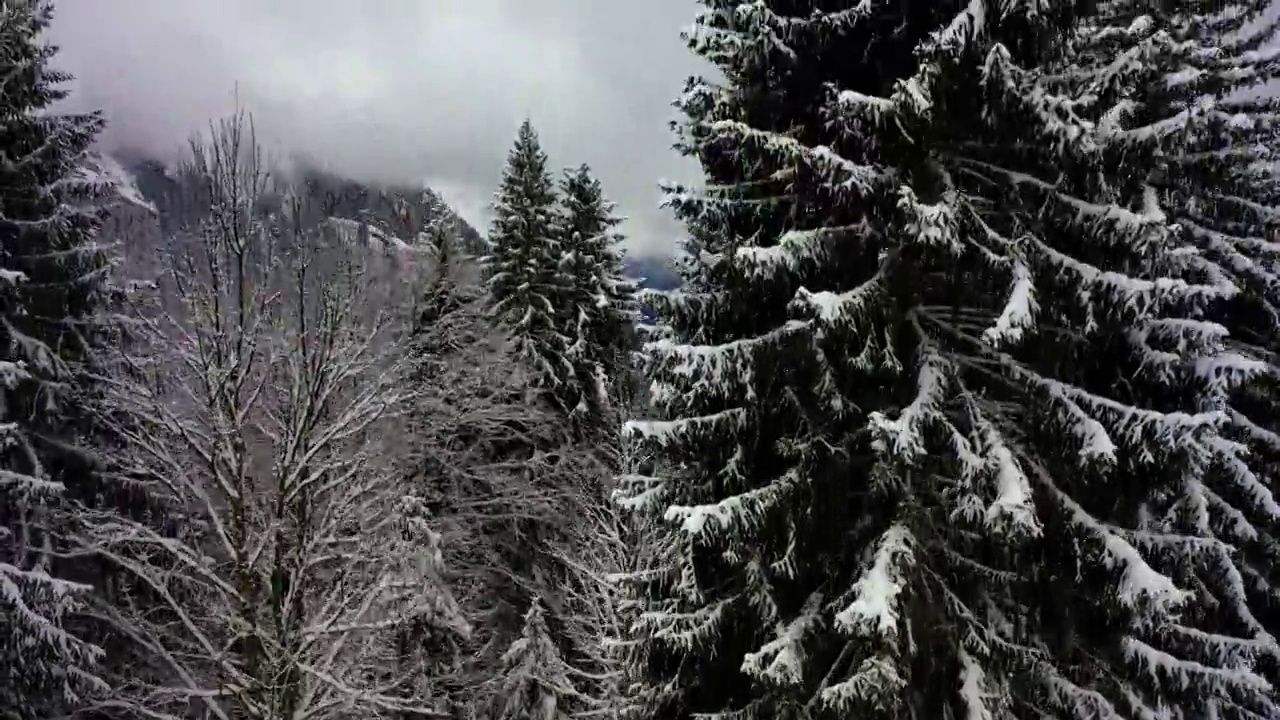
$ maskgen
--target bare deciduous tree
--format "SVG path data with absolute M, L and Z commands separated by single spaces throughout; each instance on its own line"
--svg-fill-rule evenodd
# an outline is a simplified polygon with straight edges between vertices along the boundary
M 563 590 L 570 620 L 568 630 L 574 646 L 583 654 L 578 663 L 576 679 L 586 698 L 583 709 L 575 717 L 616 719 L 622 716 L 626 690 L 626 644 L 628 615 L 624 605 L 624 597 L 617 575 L 636 569 L 641 547 L 637 543 L 637 535 L 627 517 L 610 503 L 600 502 L 585 506 L 576 531 L 580 538 L 570 548 L 557 553 L 557 558 L 569 571 Z
M 404 378 L 405 354 L 389 297 L 373 296 L 389 286 L 374 280 L 368 254 L 306 229 L 304 200 L 287 201 L 279 214 L 262 211 L 267 180 L 250 126 L 239 116 L 217 127 L 209 144 L 196 143 L 188 174 L 196 181 L 195 222 L 171 241 L 158 306 L 134 308 L 131 341 L 112 354 L 107 417 L 125 443 L 112 468 L 130 481 L 148 484 L 166 502 L 166 516 L 149 522 L 104 514 L 82 552 L 107 559 L 126 573 L 132 588 L 125 601 L 102 607 L 102 620 L 139 647 L 142 662 L 108 699 L 90 710 L 156 718 L 279 719 L 422 717 L 437 713 L 422 653 L 408 656 L 399 638 L 405 631 L 427 627 L 465 634 L 468 628 L 443 582 L 438 537 L 428 526 L 424 502 L 408 488 L 395 458 L 403 451 L 403 419 L 415 396 Z

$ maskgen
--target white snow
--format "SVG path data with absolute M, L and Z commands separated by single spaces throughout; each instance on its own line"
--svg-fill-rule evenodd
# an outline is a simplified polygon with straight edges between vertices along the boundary
M 331 216 L 328 220 L 329 225 L 337 230 L 344 242 L 356 242 L 362 229 L 366 230 L 369 241 L 385 248 L 408 254 L 417 254 L 423 250 L 397 236 L 391 235 L 372 225 L 346 218 Z
M 836 626 L 848 633 L 895 636 L 898 630 L 899 611 L 897 607 L 897 599 L 906 586 L 905 567 L 914 561 L 913 545 L 914 540 L 909 530 L 904 525 L 894 524 L 883 534 L 871 565 L 853 587 L 857 598 L 836 616 Z
M 958 658 L 961 664 L 960 678 L 961 682 L 960 695 L 967 709 L 966 720 L 992 720 L 993 716 L 985 701 L 986 694 L 984 690 L 985 674 L 978 662 L 967 652 L 961 647 L 958 654 Z
M 151 213 L 157 213 L 157 209 L 153 203 L 145 198 L 137 186 L 135 177 L 116 158 L 104 153 L 88 153 L 76 179 L 86 182 L 111 186 L 115 196 L 121 201 L 141 208 Z
M 816 593 L 810 596 L 798 617 L 788 623 L 777 623 L 775 638 L 756 651 L 745 655 L 741 668 L 745 674 L 782 686 L 799 686 L 803 681 L 803 664 L 806 658 L 802 644 L 806 634 L 816 627 L 821 627 L 822 594 Z
M 1024 332 L 1033 326 L 1035 313 L 1039 310 L 1035 297 L 1035 291 L 1030 272 L 1025 263 L 1018 262 L 1014 267 L 1012 284 L 1009 297 L 1004 308 L 996 322 L 983 333 L 983 339 L 992 344 L 997 346 L 1007 342 L 1018 342 L 1023 336 Z

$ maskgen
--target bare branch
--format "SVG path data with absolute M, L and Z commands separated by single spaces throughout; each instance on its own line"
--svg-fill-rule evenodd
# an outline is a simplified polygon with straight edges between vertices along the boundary
M 295 198 L 274 216 L 261 210 L 267 183 L 250 125 L 241 116 L 218 125 L 209 144 L 195 143 L 187 173 L 198 193 L 191 224 L 174 237 L 159 286 L 172 292 L 134 306 L 138 336 L 104 360 L 110 370 L 105 413 L 126 443 L 112 469 L 122 478 L 148 483 L 167 505 L 165 524 L 104 517 L 81 549 L 118 567 L 148 599 L 118 612 L 101 611 L 102 620 L 135 643 L 148 664 L 99 710 L 127 708 L 149 718 L 180 717 L 194 704 L 216 718 L 372 718 L 435 715 L 421 657 L 401 652 L 396 639 L 408 628 L 438 628 L 441 633 L 466 633 L 467 627 L 443 583 L 438 537 L 426 524 L 426 508 L 407 486 L 394 459 L 414 392 L 404 383 L 406 354 L 384 297 L 374 297 L 376 264 L 359 249 L 335 244 L 306 220 L 307 198 Z

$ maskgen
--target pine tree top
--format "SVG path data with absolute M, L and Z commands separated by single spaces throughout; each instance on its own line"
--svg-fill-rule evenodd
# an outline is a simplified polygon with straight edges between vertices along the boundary
M 542 601 L 535 597 L 525 616 L 521 636 L 514 641 L 502 658 L 504 677 L 501 693 L 504 703 L 502 717 L 506 720 L 522 720 L 526 718 L 545 720 L 558 720 L 569 717 L 569 710 L 583 701 L 583 696 L 571 680 L 571 671 L 552 639 L 546 623 Z
M 541 146 L 538 135 L 527 118 L 520 126 L 515 143 L 508 154 L 498 194 L 499 211 L 509 203 L 525 203 L 532 206 L 554 203 L 554 186 L 548 168 L 548 158 Z
M 605 197 L 601 183 L 594 175 L 588 165 L 584 164 L 577 168 L 564 171 L 560 184 L 562 236 L 563 242 L 572 246 L 572 250 L 587 255 L 590 262 L 606 266 L 605 272 L 616 276 L 621 273 L 620 260 L 612 249 L 622 238 L 615 232 L 622 219 L 614 214 L 615 204 Z
M 565 170 L 562 188 L 567 209 L 571 212 L 579 209 L 596 208 L 604 205 L 603 189 L 599 181 L 593 174 L 589 166 L 585 163 L 576 168 Z

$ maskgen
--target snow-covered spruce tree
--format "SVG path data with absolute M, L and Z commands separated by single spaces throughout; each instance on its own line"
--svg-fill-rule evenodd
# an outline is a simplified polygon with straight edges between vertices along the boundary
M 109 354 L 103 363 L 112 369 L 104 411 L 126 447 L 110 460 L 113 470 L 165 500 L 167 514 L 153 523 L 103 513 L 80 552 L 109 561 L 132 580 L 138 596 L 98 608 L 102 620 L 137 647 L 139 660 L 92 709 L 113 716 L 244 718 L 310 717 L 361 718 L 433 714 L 434 692 L 423 670 L 430 660 L 397 644 L 401 630 L 426 626 L 466 633 L 466 626 L 443 582 L 438 536 L 427 526 L 427 510 L 393 461 L 405 450 L 401 425 L 413 396 L 402 369 L 407 356 L 384 312 L 396 300 L 377 294 L 368 272 L 377 255 L 301 226 L 302 202 L 291 202 L 277 225 L 258 213 L 266 183 L 257 148 L 239 116 L 221 124 L 208 145 L 196 144 L 187 174 L 205 212 L 198 223 L 175 233 L 155 303 L 136 312 L 136 342 Z
M 478 366 L 456 364 L 460 353 L 475 349 L 491 331 L 484 317 L 478 263 L 461 253 L 451 220 L 442 203 L 432 206 L 433 214 L 417 237 L 418 255 L 411 264 L 427 287 L 415 303 L 409 346 L 411 379 L 417 395 L 408 416 L 408 433 L 413 443 L 404 457 L 410 484 L 424 499 L 427 507 L 437 518 L 447 547 L 450 572 L 465 585 L 476 579 L 456 564 L 459 559 L 473 560 L 475 539 L 457 531 L 457 518 L 451 517 L 459 488 L 452 480 L 452 472 L 474 470 L 458 447 L 470 447 L 466 439 L 459 440 L 455 432 L 466 425 L 464 418 L 480 404 L 459 385 L 460 373 L 474 372 Z M 440 633 L 431 628 L 408 628 L 400 642 L 425 649 L 434 664 L 423 671 L 438 685 L 449 709 L 464 707 L 464 698 L 472 691 L 464 667 L 467 639 L 451 633 Z M 467 609 L 464 601 L 459 607 L 465 616 Z
M 541 601 L 535 597 L 526 615 L 521 634 L 503 654 L 501 673 L 496 681 L 501 683 L 501 689 L 494 694 L 498 707 L 489 715 L 497 720 L 570 720 L 585 699 L 575 686 L 572 670 L 560 656 L 560 652 L 547 627 Z
M 530 121 L 526 119 L 520 127 L 516 141 L 508 156 L 494 205 L 495 216 L 489 232 L 490 254 L 486 259 L 487 280 L 494 317 L 510 329 L 517 343 L 517 354 L 534 372 L 534 381 L 567 411 L 574 407 L 577 399 L 572 397 L 574 367 L 566 354 L 572 341 L 563 331 L 559 309 L 565 306 L 566 282 L 559 265 L 561 252 L 555 229 L 556 199 L 555 187 L 547 167 L 547 159 Z
M 1057 92 L 1036 67 L 1056 58 L 1075 7 L 1035 3 L 803 4 L 707 1 L 689 41 L 724 73 L 724 84 L 694 80 L 683 98 L 682 145 L 709 175 L 704 192 L 673 188 L 672 203 L 692 235 L 686 289 L 661 301 L 669 333 L 648 346 L 657 420 L 629 423 L 630 432 L 659 450 L 658 477 L 628 476 L 632 503 L 658 510 L 671 525 L 658 547 L 663 563 L 634 577 L 648 611 L 639 624 L 652 715 L 787 718 L 874 716 L 1071 717 L 1269 717 L 1277 712 L 1268 686 L 1251 668 L 1249 656 L 1275 643 L 1255 627 L 1207 618 L 1201 607 L 1238 587 L 1218 539 L 1185 527 L 1173 533 L 1150 521 L 1185 502 L 1223 456 L 1219 433 L 1227 392 L 1260 368 L 1223 349 L 1220 328 L 1204 316 L 1239 288 L 1167 218 L 1151 154 L 1116 154 L 1070 92 Z
M 86 152 L 103 123 L 98 114 L 64 115 L 50 109 L 66 92 L 60 87 L 69 77 L 49 67 L 57 50 L 43 41 L 53 14 L 50 2 L 0 3 L 0 382 L 0 600 L 0 718 L 44 718 L 73 708 L 87 695 L 104 688 L 93 672 L 101 651 L 74 629 L 72 620 L 88 588 L 67 573 L 72 569 L 51 557 L 81 528 L 73 506 L 78 493 L 88 492 L 87 464 L 80 449 L 85 429 L 79 407 L 86 351 L 92 342 L 92 316 L 103 281 L 104 254 L 94 241 L 102 219 L 94 203 L 104 187 L 80 168 Z
M 562 248 L 561 267 L 570 285 L 566 307 L 562 308 L 563 322 L 573 342 L 567 354 L 577 369 L 580 411 L 598 421 L 602 410 L 611 405 L 610 397 L 625 404 L 630 386 L 636 310 L 633 284 L 623 277 L 621 253 L 617 246 L 623 239 L 616 229 L 623 219 L 613 214 L 614 204 L 606 200 L 600 183 L 586 164 L 565 173 L 560 185 L 559 240 Z
M 414 445 L 407 455 L 417 486 L 435 515 L 443 538 L 451 588 L 474 629 L 470 642 L 460 646 L 454 677 L 449 679 L 451 704 L 456 708 L 493 708 L 500 700 L 501 656 L 519 635 L 532 597 L 544 597 L 551 634 L 570 651 L 576 639 L 566 631 L 562 555 L 571 552 L 586 485 L 604 473 L 595 455 L 572 446 L 572 436 L 558 410 L 537 399 L 530 368 L 520 361 L 508 328 L 492 324 L 486 317 L 487 298 L 475 261 L 460 250 L 456 235 L 437 233 L 424 260 L 425 282 L 412 344 L 417 394 L 407 426 Z
M 1141 154 L 1158 166 L 1151 179 L 1170 215 L 1196 245 L 1240 291 L 1215 314 L 1233 346 L 1267 363 L 1268 373 L 1233 393 L 1219 466 L 1154 522 L 1165 532 L 1183 532 L 1221 540 L 1203 571 L 1219 578 L 1204 581 L 1209 588 L 1227 583 L 1200 612 L 1204 624 L 1269 640 L 1221 649 L 1256 658 L 1258 668 L 1273 684 L 1280 679 L 1277 648 L 1268 638 L 1279 632 L 1280 507 L 1274 496 L 1280 439 L 1276 417 L 1280 365 L 1274 351 L 1280 332 L 1280 246 L 1273 241 L 1280 224 L 1280 197 L 1274 154 L 1277 139 L 1276 100 L 1267 96 L 1263 85 L 1278 73 L 1280 53 L 1266 47 L 1280 25 L 1268 2 L 1184 3 L 1158 7 L 1123 0 L 1102 5 L 1098 16 L 1078 29 L 1064 68 L 1047 79 L 1062 90 L 1083 98 L 1076 112 L 1097 118 L 1101 138 L 1113 156 Z

